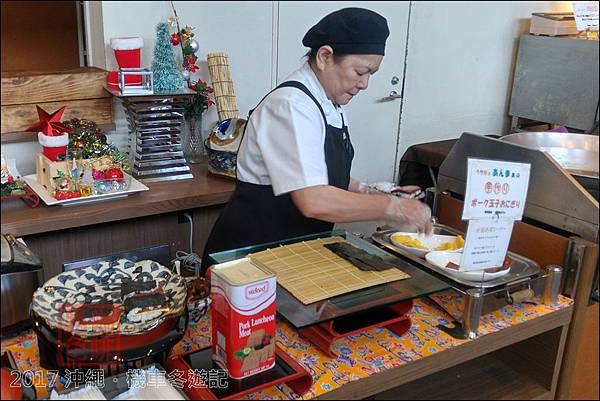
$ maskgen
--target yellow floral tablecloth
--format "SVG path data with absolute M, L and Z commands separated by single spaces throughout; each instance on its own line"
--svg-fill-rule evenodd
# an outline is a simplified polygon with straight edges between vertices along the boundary
M 409 363 L 460 345 L 471 340 L 457 340 L 437 328 L 437 324 L 450 325 L 449 317 L 434 307 L 429 299 L 415 300 L 410 316 L 412 323 L 410 330 L 401 337 L 384 328 L 372 329 L 339 341 L 332 349 L 339 356 L 334 359 L 328 357 L 301 336 L 290 326 L 284 322 L 278 322 L 276 343 L 309 371 L 313 378 L 313 387 L 301 397 L 284 384 L 275 386 L 249 395 L 246 399 L 310 399 L 338 388 L 346 383 Z M 484 336 L 572 305 L 573 300 L 561 296 L 556 304 L 550 305 L 526 303 L 505 307 L 482 317 L 480 323 L 478 336 Z M 16 337 L 2 340 L 2 351 L 10 350 L 16 360 L 20 370 L 27 371 L 46 372 L 39 365 L 39 356 L 36 336 L 31 330 Z M 205 316 L 198 323 L 190 322 L 185 337 L 171 350 L 174 355 L 190 352 L 210 345 L 210 316 Z M 457 318 L 461 316 L 463 296 L 452 290 L 431 297 Z M 43 378 L 36 388 L 38 397 L 46 397 L 47 391 Z

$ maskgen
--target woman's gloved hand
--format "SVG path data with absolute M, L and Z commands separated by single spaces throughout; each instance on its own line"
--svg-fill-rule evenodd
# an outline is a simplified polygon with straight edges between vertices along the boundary
M 389 194 L 408 199 L 421 199 L 426 195 L 419 186 L 412 185 L 404 186 L 398 186 L 391 182 L 379 182 L 371 184 L 364 182 L 357 182 L 355 186 L 355 192 L 366 194 Z
M 355 188 L 355 192 L 365 194 L 369 194 L 376 193 L 379 192 L 370 187 L 368 183 L 364 182 L 358 182 L 357 180 Z
M 400 224 L 411 224 L 416 225 L 419 233 L 431 234 L 433 230 L 431 215 L 431 211 L 428 205 L 420 201 L 413 199 L 404 199 L 393 196 L 389 196 L 390 201 L 385 213 L 387 219 Z
M 393 183 L 389 182 L 376 182 L 378 183 L 371 184 L 370 187 L 382 193 L 394 195 L 402 198 L 409 199 L 422 199 L 425 195 L 419 186 L 413 185 L 402 186 L 398 186 Z

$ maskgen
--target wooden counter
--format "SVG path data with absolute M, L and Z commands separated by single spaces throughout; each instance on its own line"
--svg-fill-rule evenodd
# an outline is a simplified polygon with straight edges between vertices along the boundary
M 172 181 L 148 184 L 150 190 L 120 199 L 81 205 L 48 207 L 42 203 L 36 208 L 31 208 L 19 199 L 2 201 L 1 226 L 2 233 L 10 233 L 17 237 L 22 237 L 43 262 L 46 279 L 61 272 L 63 263 L 137 249 L 169 244 L 173 258 L 177 250 L 189 251 L 189 222 L 182 216 L 185 211 L 192 215 L 194 223 L 194 252 L 201 254 L 207 237 L 214 222 L 234 190 L 234 183 L 225 179 L 208 175 L 206 163 L 191 166 L 194 179 Z
M 154 215 L 195 208 L 223 204 L 227 202 L 234 188 L 234 183 L 221 178 L 207 175 L 206 163 L 190 167 L 195 178 L 191 180 L 179 180 L 147 184 L 151 190 L 129 196 L 123 199 L 111 200 L 88 204 L 68 206 L 45 206 L 42 201 L 37 208 L 30 208 L 24 202 L 17 200 L 2 202 L 1 225 L 1 233 L 10 233 L 16 236 L 23 236 L 121 220 Z

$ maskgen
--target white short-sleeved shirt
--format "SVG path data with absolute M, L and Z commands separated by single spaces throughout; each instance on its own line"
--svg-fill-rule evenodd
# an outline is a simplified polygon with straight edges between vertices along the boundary
M 285 87 L 276 90 L 267 96 L 263 102 L 254 110 L 248 123 L 237 158 L 237 178 L 245 182 L 262 185 L 271 185 L 276 196 L 307 187 L 328 184 L 328 177 L 324 151 L 324 145 L 326 129 L 322 115 L 313 100 L 298 88 Z M 304 84 L 321 105 L 329 125 L 342 129 L 343 121 L 347 121 L 343 108 L 333 104 L 327 97 L 323 88 L 307 61 L 303 66 L 291 74 L 285 81 L 297 81 Z

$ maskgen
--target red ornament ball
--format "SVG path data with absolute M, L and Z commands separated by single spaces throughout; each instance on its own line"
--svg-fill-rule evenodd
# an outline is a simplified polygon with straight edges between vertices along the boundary
M 110 168 L 106 170 L 105 169 L 104 174 L 106 179 L 122 179 L 123 177 L 123 171 L 117 168 Z
M 177 33 L 173 33 L 171 36 L 170 41 L 172 44 L 172 45 L 176 46 L 180 44 L 181 41 L 179 35 Z

